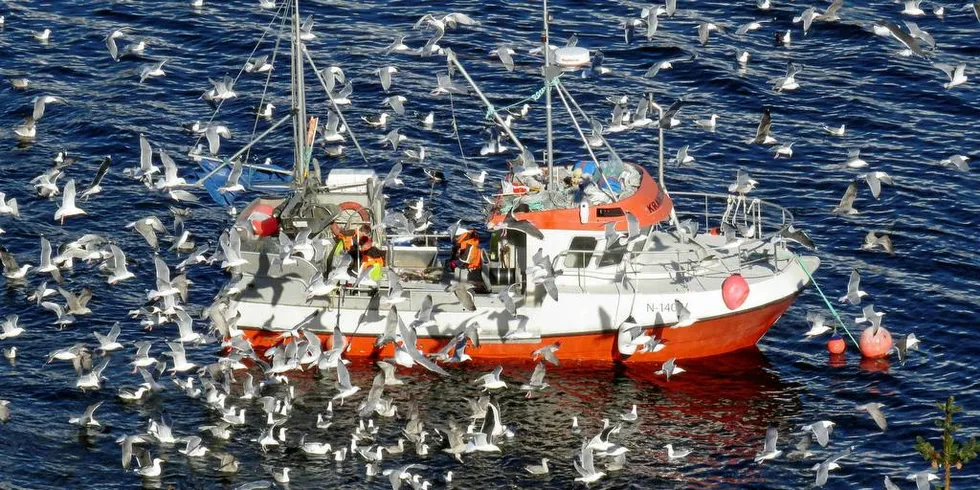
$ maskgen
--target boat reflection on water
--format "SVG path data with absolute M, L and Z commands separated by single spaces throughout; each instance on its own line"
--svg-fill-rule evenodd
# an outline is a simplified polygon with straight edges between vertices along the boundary
M 515 433 L 515 438 L 501 441 L 502 457 L 472 455 L 466 458 L 466 469 L 478 464 L 484 477 L 489 465 L 501 464 L 500 483 L 535 484 L 522 469 L 524 465 L 548 456 L 560 469 L 551 474 L 550 485 L 571 486 L 576 475 L 570 465 L 583 440 L 599 433 L 605 419 L 624 427 L 612 440 L 628 448 L 629 479 L 645 481 L 644 487 L 724 485 L 743 486 L 762 481 L 759 468 L 751 460 L 761 448 L 767 426 L 774 423 L 783 429 L 782 443 L 789 441 L 787 426 L 781 422 L 802 411 L 799 395 L 805 388 L 784 381 L 757 347 L 722 356 L 679 363 L 686 371 L 668 380 L 654 373 L 655 367 L 602 366 L 565 363 L 558 367 L 549 365 L 546 380 L 551 387 L 528 399 L 518 386 L 529 378 L 534 364 L 504 364 L 503 376 L 509 388 L 489 394 L 500 405 L 502 419 Z M 398 418 L 373 417 L 380 430 L 374 439 L 382 444 L 393 444 L 400 437 L 409 405 L 416 402 L 427 430 L 444 429 L 451 418 L 463 426 L 470 422 L 466 400 L 486 395 L 473 381 L 496 365 L 469 363 L 449 369 L 450 377 L 440 377 L 420 369 L 397 370 L 405 385 L 385 387 L 384 397 L 393 399 L 398 407 Z M 317 414 L 323 413 L 334 394 L 335 376 L 331 370 L 323 375 L 292 374 L 297 402 L 290 424 L 304 431 L 315 426 Z M 348 367 L 353 383 L 362 390 L 343 405 L 335 400 L 333 425 L 327 432 L 329 442 L 343 446 L 358 423 L 357 408 L 379 370 L 370 363 L 355 359 Z M 467 487 L 465 469 L 441 450 L 442 443 L 434 441 L 430 455 L 422 458 L 433 468 L 456 471 L 459 486 Z M 694 451 L 680 462 L 667 463 L 663 446 L 668 443 Z M 634 403 L 638 407 L 639 421 L 625 423 L 619 415 L 628 413 Z M 572 417 L 578 418 L 579 431 L 572 430 Z M 597 457 L 597 469 L 610 461 Z M 415 454 L 402 460 L 416 462 Z M 254 417 L 249 425 L 262 423 Z

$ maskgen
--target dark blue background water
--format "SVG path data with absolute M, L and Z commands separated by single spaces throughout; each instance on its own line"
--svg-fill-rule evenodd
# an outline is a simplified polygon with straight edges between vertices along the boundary
M 441 452 L 422 458 L 410 451 L 383 462 L 384 469 L 418 461 L 430 467 L 420 471 L 439 488 L 444 471 L 454 470 L 457 487 L 573 487 L 572 461 L 583 437 L 569 431 L 570 418 L 577 415 L 588 433 L 637 404 L 641 420 L 626 426 L 619 440 L 629 449 L 629 466 L 594 485 L 600 488 L 800 488 L 812 483 L 811 464 L 852 444 L 856 450 L 831 477 L 828 488 L 880 488 L 884 474 L 898 480 L 910 471 L 927 468 L 912 448 L 916 434 L 935 438 L 933 403 L 953 394 L 968 409 L 959 418 L 970 434 L 979 426 L 974 317 L 980 302 L 977 176 L 937 165 L 952 154 L 980 156 L 975 145 L 980 104 L 975 81 L 947 92 L 944 75 L 927 61 L 893 56 L 898 43 L 874 36 L 860 25 L 881 18 L 899 22 L 901 6 L 890 2 L 848 3 L 838 24 L 816 23 L 807 36 L 791 22 L 808 4 L 779 2 L 771 13 L 757 12 L 753 2 L 681 1 L 675 18 L 663 19 L 655 40 L 625 45 L 617 23 L 640 10 L 620 2 L 555 2 L 552 30 L 555 45 L 575 32 L 582 47 L 602 49 L 612 74 L 598 80 L 565 79 L 587 111 L 608 120 L 606 96 L 631 95 L 631 108 L 644 90 L 666 104 L 682 95 L 695 104 L 681 111 L 682 126 L 668 133 L 667 154 L 688 143 L 699 165 L 667 173 L 669 189 L 721 192 L 741 167 L 761 182 L 755 194 L 789 207 L 818 244 L 823 265 L 816 277 L 830 296 L 842 295 L 850 269 L 857 268 L 877 310 L 888 312 L 884 323 L 896 336 L 914 332 L 924 343 L 906 364 L 861 363 L 852 346 L 843 365 L 830 367 L 823 341 L 801 341 L 806 312 L 823 307 L 815 291 L 805 293 L 760 344 L 759 349 L 706 363 L 685 363 L 688 372 L 666 383 L 645 369 L 548 368 L 552 388 L 545 397 L 527 401 L 514 388 L 499 396 L 504 419 L 518 434 L 497 455 L 469 457 L 463 467 Z M 93 231 L 111 238 L 131 256 L 138 279 L 110 288 L 91 266 L 80 264 L 67 277 L 69 289 L 94 288 L 93 313 L 61 333 L 51 325 L 52 315 L 24 301 L 27 288 L 4 288 L 0 312 L 19 314 L 26 334 L 0 343 L 21 348 L 17 363 L 0 365 L 0 399 L 11 400 L 12 420 L 0 429 L 0 488 L 137 487 L 142 480 L 121 470 L 115 437 L 144 430 L 148 419 L 170 414 L 178 435 L 191 435 L 215 416 L 173 387 L 146 404 L 126 406 L 115 397 L 118 387 L 140 382 L 127 370 L 134 340 L 152 339 L 157 356 L 175 330 L 172 325 L 146 333 L 126 315 L 153 285 L 152 253 L 139 236 L 122 228 L 127 222 L 155 213 L 169 225 L 166 199 L 122 176 L 122 169 L 139 164 L 138 133 L 173 155 L 184 155 L 197 141 L 180 124 L 211 117 L 209 105 L 199 99 L 212 77 L 235 76 L 274 15 L 251 2 L 210 2 L 198 12 L 182 1 L 1 1 L 7 24 L 0 32 L 0 77 L 29 76 L 33 87 L 24 93 L 0 84 L 0 190 L 19 200 L 22 218 L 0 217 L 0 242 L 24 262 L 37 263 L 39 234 L 56 245 Z M 501 157 L 478 157 L 484 111 L 472 98 L 455 99 L 467 160 L 462 161 L 450 132 L 448 99 L 429 96 L 444 60 L 379 53 L 400 32 L 414 48 L 426 39 L 410 27 L 423 13 L 467 12 L 483 24 L 450 32 L 440 44 L 453 48 L 498 105 L 513 103 L 538 90 L 537 61 L 526 54 L 540 36 L 538 2 L 309 2 L 303 8 L 315 16 L 318 39 L 308 44 L 320 67 L 339 64 L 354 82 L 353 107 L 346 112 L 377 170 L 386 171 L 397 154 L 379 148 L 380 133 L 366 129 L 359 116 L 380 113 L 384 96 L 373 70 L 390 64 L 400 67 L 391 92 L 407 96 L 409 115 L 390 124 L 429 149 L 429 163 L 447 172 L 451 185 L 436 189 L 435 203 L 479 220 L 480 201 L 461 170 L 485 168 L 498 178 L 505 168 Z M 292 487 L 386 488 L 386 479 L 366 480 L 362 463 L 309 460 L 294 452 L 260 452 L 255 442 L 262 425 L 256 416 L 227 443 L 204 442 L 237 455 L 245 464 L 237 477 L 220 477 L 211 458 L 189 462 L 173 448 L 152 448 L 167 461 L 159 484 L 185 488 L 232 486 L 269 477 L 263 466 L 294 468 Z M 103 194 L 82 205 L 90 214 L 59 226 L 51 219 L 58 202 L 36 198 L 29 183 L 62 148 L 80 158 L 66 173 L 84 188 L 105 154 L 114 157 Z M 418 399 L 429 426 L 465 413 L 462 398 L 479 395 L 469 382 L 492 365 L 457 368 L 449 380 L 406 371 L 407 385 L 386 391 L 401 406 Z M 112 355 L 105 389 L 85 395 L 74 389 L 74 372 L 63 364 L 43 365 L 47 352 L 79 342 L 96 343 L 90 332 L 106 330 L 120 320 L 128 350 Z M 780 448 L 790 450 L 790 431 L 821 418 L 838 422 L 831 446 L 806 462 L 751 463 L 769 423 L 780 426 Z M 971 12 L 949 8 L 945 20 L 930 15 L 917 21 L 938 40 L 935 61 L 976 65 L 980 24 Z M 337 423 L 325 433 L 313 433 L 313 422 L 334 392 L 332 383 L 296 376 L 303 403 L 288 425 L 294 434 L 311 431 L 310 439 L 345 446 L 354 423 L 351 405 L 338 409 Z M 859 148 L 872 169 L 888 171 L 896 181 L 876 202 L 862 184 L 856 206 L 862 214 L 846 219 L 828 214 L 856 173 L 842 168 L 848 148 Z M 225 104 L 217 119 L 235 133 L 222 152 L 244 145 L 253 128 L 250 112 L 262 91 L 264 77 L 244 75 L 236 87 L 240 97 Z M 773 160 L 767 149 L 742 143 L 753 134 L 763 106 L 772 106 L 774 134 L 783 142 L 795 142 L 793 159 Z M 656 167 L 656 135 L 650 128 L 611 136 L 623 158 Z M 49 106 L 32 145 L 18 146 L 11 129 L 30 113 L 31 97 L 43 94 L 63 96 L 69 104 Z M 199 242 L 214 242 L 229 217 L 203 197 L 187 224 Z M 102 40 L 111 29 L 123 27 L 148 44 L 144 59 L 110 60 Z M 207 305 L 225 277 L 216 268 L 191 268 L 191 304 Z M 558 163 L 567 163 L 582 156 L 564 112 L 556 112 Z M 98 400 L 106 401 L 96 415 L 109 429 L 85 438 L 67 420 Z M 287 162 L 291 151 L 288 130 L 256 148 L 252 158 Z M 890 230 L 898 253 L 894 256 L 858 251 L 869 230 Z M 530 120 L 516 125 L 525 142 L 539 152 L 543 147 L 543 108 L 536 103 Z M 782 75 L 789 60 L 804 64 L 798 93 L 772 93 L 770 79 Z M 407 165 L 405 188 L 393 194 L 395 202 L 430 193 L 420 168 Z M 288 104 L 287 57 L 280 57 L 270 91 L 281 115 Z M 518 49 L 516 74 L 507 74 L 487 52 L 503 41 Z M 699 58 L 649 80 L 640 77 L 652 63 L 698 52 Z M 882 434 L 856 404 L 883 402 L 890 427 Z M 697 45 L 695 25 L 706 19 L 729 27 L 703 48 Z M 167 58 L 166 77 L 138 84 L 139 72 L 147 62 Z M 551 477 L 531 478 L 521 467 L 544 456 L 553 459 Z M 661 447 L 669 442 L 695 450 L 685 461 L 667 464 Z M 760 31 L 738 39 L 734 29 L 751 19 L 775 19 Z M 379 442 L 394 444 L 403 421 L 383 420 Z M 746 74 L 733 71 L 735 46 L 753 53 Z M 976 466 L 971 465 L 956 479 L 959 489 L 980 486 Z M 532 366 L 516 365 L 503 372 L 512 386 L 527 378 Z M 374 372 L 355 361 L 351 374 L 366 391 Z M 720 114 L 717 133 L 700 132 L 692 120 Z M 311 77 L 311 114 L 325 115 L 326 105 Z M 793 28 L 792 48 L 773 48 L 774 32 Z M 215 348 L 206 346 L 189 353 L 196 363 L 214 362 Z M 436 131 L 424 132 L 414 116 L 436 111 Z M 821 131 L 821 125 L 847 125 L 847 136 L 834 139 Z M 346 157 L 325 165 L 362 166 L 350 143 Z M 41 46 L 30 33 L 50 27 L 51 43 Z M 195 164 L 178 156 L 183 175 L 192 172 Z M 258 52 L 272 54 L 271 34 Z M 164 257 L 172 265 L 181 259 L 169 251 Z M 847 323 L 859 312 L 844 307 Z M 458 217 L 439 214 L 441 226 Z

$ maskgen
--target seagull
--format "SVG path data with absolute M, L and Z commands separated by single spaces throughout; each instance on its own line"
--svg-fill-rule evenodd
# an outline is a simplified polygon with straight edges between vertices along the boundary
M 528 383 L 520 385 L 520 389 L 527 392 L 526 398 L 531 398 L 531 393 L 534 391 L 542 391 L 550 386 L 550 385 L 543 380 L 546 374 L 546 370 L 544 361 L 540 361 L 536 366 L 528 382 Z
M 85 211 L 77 207 L 75 201 L 76 195 L 75 184 L 75 180 L 71 178 L 65 186 L 63 190 L 61 205 L 56 211 L 54 215 L 54 221 L 60 221 L 63 225 L 65 218 L 87 214 Z
M 244 65 L 244 71 L 248 73 L 265 73 L 270 71 L 274 68 L 272 64 L 268 59 L 268 55 L 264 55 L 248 60 Z
M 825 485 L 829 477 L 829 471 L 839 469 L 840 465 L 836 462 L 851 454 L 851 449 L 849 448 L 844 451 L 837 454 L 833 455 L 822 462 L 813 466 L 812 469 L 816 473 L 815 478 L 815 486 L 821 487 Z
M 746 194 L 753 190 L 758 185 L 758 181 L 752 179 L 748 173 L 738 168 L 735 182 L 729 185 L 728 190 L 731 193 Z
M 542 458 L 540 465 L 525 465 L 524 470 L 533 475 L 544 475 L 549 473 L 549 468 L 548 466 L 549 458 Z
M 793 156 L 793 148 L 794 143 L 790 142 L 792 143 L 784 144 L 773 148 L 774 159 L 777 159 L 781 157 L 788 158 Z
M 184 373 L 197 367 L 196 363 L 187 362 L 185 351 L 183 344 L 176 342 L 166 342 L 172 351 L 164 354 L 173 358 L 173 366 L 170 370 L 171 373 Z
M 848 156 L 845 162 L 846 167 L 855 169 L 867 167 L 870 164 L 860 157 L 860 149 L 854 148 L 848 150 Z
M 638 418 L 637 405 L 633 404 L 631 411 L 624 414 L 620 414 L 620 419 L 625 421 L 632 422 L 637 420 Z
M 768 20 L 754 20 L 744 24 L 736 30 L 736 35 L 743 36 L 748 33 L 758 30 L 762 28 L 764 23 L 771 22 Z
M 857 191 L 858 185 L 856 181 L 849 182 L 849 184 L 839 204 L 832 210 L 832 214 L 847 215 L 854 215 L 859 214 L 858 210 L 853 207 L 854 202 L 857 196 Z
M 217 155 L 220 149 L 220 142 L 222 137 L 226 139 L 231 138 L 230 130 L 225 125 L 209 125 L 204 132 L 208 143 L 209 151 L 212 155 Z
M 47 43 L 50 39 L 51 29 L 46 28 L 41 31 L 37 31 L 33 32 L 33 38 L 38 41 L 42 43 Z
M 687 165 L 695 163 L 695 158 L 688 154 L 689 149 L 689 145 L 683 145 L 678 151 L 675 157 L 675 162 L 677 166 Z
M 579 455 L 573 462 L 573 466 L 580 476 L 574 480 L 588 484 L 596 481 L 605 476 L 605 472 L 597 471 L 594 466 L 594 449 L 590 445 L 588 439 L 582 443 Z
M 829 438 L 834 426 L 836 425 L 833 421 L 823 420 L 811 424 L 803 425 L 802 430 L 811 432 L 821 446 L 822 447 L 826 447 L 829 442 Z
M 105 336 L 97 332 L 93 332 L 100 345 L 97 351 L 103 352 L 103 353 L 115 351 L 123 348 L 123 345 L 117 341 L 121 331 L 119 322 L 116 322 Z
M 782 451 L 776 448 L 778 435 L 778 431 L 776 426 L 768 426 L 763 451 L 755 456 L 755 463 L 761 463 L 766 460 L 771 460 L 779 457 L 782 453 Z
M 111 156 L 106 156 L 103 160 L 92 182 L 89 186 L 80 196 L 87 201 L 89 197 L 102 191 L 101 183 L 108 172 L 111 161 Z
M 846 128 L 845 124 L 841 124 L 840 128 L 833 128 L 826 125 L 823 125 L 822 129 L 828 134 L 833 136 L 842 137 L 845 135 Z
M 314 23 L 312 15 L 309 15 L 302 24 L 300 28 L 299 38 L 301 41 L 308 42 L 316 39 L 316 35 L 312 31 Z
M 141 70 L 140 77 L 140 84 L 144 83 L 149 78 L 164 77 L 166 74 L 162 67 L 170 60 L 165 59 L 158 62 L 147 65 Z
M 695 123 L 698 126 L 710 132 L 715 132 L 716 124 L 718 118 L 717 114 L 712 114 L 709 118 L 705 120 L 696 120 Z
M 899 357 L 899 361 L 904 363 L 907 358 L 908 350 L 913 349 L 918 351 L 918 345 L 920 342 L 917 338 L 914 333 L 911 333 L 902 338 L 895 344 L 895 348 Z
M 923 16 L 927 14 L 920 8 L 921 0 L 904 0 L 904 8 L 902 12 L 900 12 L 904 15 L 913 16 Z
M 393 151 L 397 150 L 399 143 L 409 140 L 406 136 L 400 134 L 397 127 L 386 134 L 386 136 L 379 141 L 384 145 L 390 145 Z
M 861 247 L 861 250 L 870 251 L 880 247 L 887 253 L 890 255 L 894 255 L 894 249 L 892 241 L 890 237 L 887 233 L 883 232 L 869 231 L 865 237 L 864 242 Z
M 950 157 L 941 161 L 939 165 L 953 167 L 958 170 L 966 172 L 970 170 L 968 163 L 970 159 L 969 157 L 961 155 L 954 155 Z
M 884 27 L 891 35 L 893 37 L 906 47 L 907 55 L 914 54 L 921 57 L 926 58 L 928 55 L 920 46 L 917 40 L 909 34 L 905 32 L 895 24 L 890 22 L 881 22 L 880 25 Z
M 906 480 L 915 481 L 917 490 L 928 490 L 932 488 L 929 482 L 938 480 L 940 479 L 935 472 L 926 470 L 927 471 L 921 471 L 907 475 Z
M 802 22 L 803 23 L 804 33 L 806 35 L 811 26 L 813 21 L 819 17 L 820 15 L 816 13 L 815 8 L 811 7 L 805 10 L 801 15 L 793 18 L 792 21 L 794 24 Z
M 886 417 L 881 410 L 884 406 L 883 404 L 876 402 L 869 403 L 857 406 L 858 411 L 859 410 L 867 411 L 872 418 L 881 430 L 884 431 L 887 429 L 887 422 Z
M 241 159 L 235 159 L 232 163 L 232 168 L 228 175 L 228 176 L 224 185 L 218 188 L 219 193 L 241 192 L 245 190 L 244 186 L 239 182 L 243 172 L 243 163 Z
M 14 132 L 20 140 L 27 141 L 33 140 L 36 136 L 36 121 L 32 118 L 27 118 L 23 124 L 15 127 Z
M 675 450 L 672 444 L 668 444 L 664 446 L 666 450 L 667 457 L 669 462 L 672 462 L 676 460 L 682 459 L 692 453 L 692 451 L 688 449 L 683 449 L 679 448 Z
M 946 64 L 935 64 L 934 66 L 940 69 L 946 74 L 950 81 L 943 85 L 946 90 L 965 84 L 969 78 L 965 75 L 966 63 L 962 63 L 955 66 Z
M 855 318 L 855 324 L 870 323 L 874 329 L 875 334 L 881 326 L 882 318 L 886 313 L 884 312 L 879 313 L 874 311 L 873 305 L 868 305 L 863 308 L 862 316 Z
M 859 175 L 858 178 L 866 181 L 875 199 L 879 199 L 881 190 L 881 184 L 884 183 L 891 185 L 895 185 L 893 179 L 886 173 L 882 171 L 875 171 Z
M 94 418 L 94 412 L 101 406 L 103 402 L 99 401 L 87 407 L 84 413 L 79 417 L 73 417 L 69 419 L 69 423 L 76 425 L 83 428 L 86 427 L 101 427 L 101 423 Z
M 39 121 L 45 113 L 46 105 L 54 103 L 66 103 L 65 99 L 55 96 L 46 95 L 33 98 L 33 112 L 31 118 L 34 121 Z
M 811 327 L 803 336 L 810 338 L 830 332 L 832 328 L 826 324 L 826 319 L 823 314 L 815 312 L 808 312 L 806 319 Z
M 125 37 L 125 33 L 121 30 L 116 29 L 112 31 L 106 36 L 105 41 L 108 50 L 111 57 L 114 61 L 119 61 L 118 47 L 117 46 L 115 40 L 121 38 Z
M 404 103 L 407 102 L 407 98 L 403 96 L 399 95 L 395 95 L 384 98 L 382 102 L 390 106 L 397 115 L 404 116 L 405 112 Z
M 483 375 L 474 380 L 472 384 L 481 384 L 484 391 L 494 390 L 508 387 L 507 386 L 506 382 L 500 379 L 502 371 L 502 366 L 498 366 L 491 372 Z
M 489 55 L 496 55 L 504 66 L 506 70 L 512 72 L 514 69 L 514 63 L 513 56 L 517 52 L 508 44 L 501 44 L 496 49 L 491 51 Z
M 860 290 L 860 274 L 855 268 L 851 273 L 847 287 L 847 294 L 843 296 L 839 299 L 839 302 L 844 303 L 849 303 L 855 306 L 861 305 L 861 298 L 868 296 L 868 294 L 864 291 Z
M 478 173 L 465 172 L 466 177 L 479 189 L 483 188 L 487 174 L 487 170 L 482 170 Z
M 785 92 L 798 90 L 800 86 L 794 77 L 803 70 L 803 65 L 791 62 L 787 66 L 787 71 L 785 76 L 776 80 L 774 84 L 774 91 L 779 92 Z
M 698 37 L 701 45 L 706 46 L 709 41 L 709 36 L 711 32 L 720 30 L 719 26 L 713 23 L 709 22 L 701 22 L 697 27 L 698 33 Z
M 675 358 L 671 358 L 662 365 L 661 369 L 660 369 L 653 374 L 660 375 L 665 375 L 667 382 L 673 376 L 685 372 L 685 369 L 675 365 L 676 360 Z
M 411 48 L 404 44 L 405 35 L 398 35 L 396 39 L 383 50 L 383 54 L 387 55 L 395 52 L 400 53 L 405 53 L 412 52 Z
M 771 134 L 772 117 L 770 109 L 767 106 L 763 111 L 763 115 L 757 128 L 756 134 L 754 138 L 747 141 L 749 143 L 768 145 L 772 145 L 776 143 L 776 139 Z
M 560 343 L 556 342 L 543 347 L 542 347 L 532 352 L 531 356 L 532 360 L 537 360 L 539 357 L 556 366 L 559 366 L 559 360 L 555 353 L 560 347 Z
M 338 393 L 331 398 L 334 400 L 341 399 L 341 403 L 347 398 L 351 396 L 361 389 L 360 387 L 352 385 L 350 378 L 349 372 L 344 362 L 338 362 L 336 368 Z
M 24 332 L 24 328 L 18 326 L 18 322 L 19 316 L 15 314 L 12 314 L 7 316 L 3 323 L 0 325 L 0 329 L 2 329 L 2 333 L 0 333 L 0 340 L 4 340 L 16 337 L 20 335 Z

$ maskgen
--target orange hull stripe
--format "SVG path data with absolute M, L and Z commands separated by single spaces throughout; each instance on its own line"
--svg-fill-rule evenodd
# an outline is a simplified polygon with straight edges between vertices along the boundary
M 673 329 L 661 327 L 654 329 L 655 335 L 667 345 L 664 349 L 656 353 L 636 354 L 628 358 L 625 362 L 662 362 L 671 358 L 684 359 L 700 358 L 724 354 L 754 346 L 794 301 L 795 295 L 780 301 L 751 310 L 728 316 L 704 320 L 687 327 Z M 593 334 L 548 336 L 541 338 L 540 342 L 528 342 L 484 343 L 478 348 L 471 346 L 465 351 L 476 360 L 525 360 L 530 359 L 531 351 L 558 341 L 561 345 L 558 355 L 561 360 L 593 362 L 612 362 L 622 360 L 617 351 L 617 336 L 614 331 Z M 354 336 L 348 353 L 349 357 L 386 358 L 393 356 L 393 346 L 389 344 L 381 349 L 374 348 L 375 336 Z M 280 333 L 253 329 L 243 329 L 246 337 L 257 351 L 262 351 L 280 342 Z M 443 338 L 419 338 L 418 346 L 425 352 L 435 352 L 445 346 L 449 339 Z M 329 348 L 331 334 L 320 334 L 325 346 Z

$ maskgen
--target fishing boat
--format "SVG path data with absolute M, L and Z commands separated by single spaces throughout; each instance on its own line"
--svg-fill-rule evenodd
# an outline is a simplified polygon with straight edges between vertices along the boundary
M 503 120 L 451 50 L 446 52 L 448 62 L 467 82 L 520 152 L 493 198 L 478 236 L 478 264 L 464 256 L 460 239 L 470 228 L 456 225 L 447 233 L 416 233 L 391 224 L 398 212 L 388 208 L 387 192 L 396 192 L 397 169 L 383 177 L 370 168 L 334 168 L 323 172 L 310 158 L 317 127 L 307 119 L 303 70 L 308 66 L 326 84 L 300 40 L 299 4 L 292 4 L 292 110 L 289 116 L 294 136 L 294 170 L 282 193 L 261 196 L 243 208 L 221 240 L 227 256 L 239 256 L 228 288 L 233 289 L 228 307 L 241 334 L 259 351 L 301 337 L 298 332 L 314 333 L 328 349 L 342 349 L 347 357 L 390 358 L 405 345 L 440 360 L 520 360 L 556 347 L 565 361 L 642 363 L 715 356 L 755 346 L 805 288 L 820 259 L 792 251 L 793 216 L 786 208 L 750 196 L 753 181 L 745 174 L 723 194 L 667 192 L 664 185 L 662 121 L 671 111 L 659 111 L 659 171 L 656 180 L 643 166 L 622 161 L 603 136 L 596 151 L 586 143 L 584 160 L 555 165 L 552 148 L 552 102 L 555 95 L 572 118 L 586 116 L 560 79 L 568 68 L 555 62 L 560 57 L 544 55 L 544 93 L 548 142 L 540 165 Z M 357 246 L 366 241 L 382 254 L 380 261 L 362 262 Z M 548 21 L 544 21 L 544 47 L 548 53 Z M 585 140 L 586 136 L 576 121 L 575 130 Z M 610 155 L 600 160 L 598 150 Z

